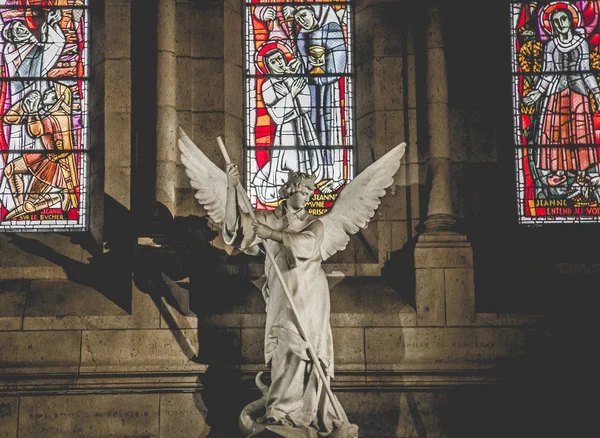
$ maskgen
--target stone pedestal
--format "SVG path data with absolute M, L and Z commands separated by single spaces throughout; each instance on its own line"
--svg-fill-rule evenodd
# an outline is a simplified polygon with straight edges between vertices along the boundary
M 472 324 L 475 318 L 474 274 L 473 269 L 473 255 L 472 248 L 465 236 L 452 232 L 431 232 L 421 235 L 415 249 L 416 286 L 417 326 L 444 326 L 467 325 Z

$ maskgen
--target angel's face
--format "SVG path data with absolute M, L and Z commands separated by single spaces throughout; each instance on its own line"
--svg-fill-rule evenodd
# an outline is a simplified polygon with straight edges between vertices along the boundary
M 288 204 L 292 209 L 297 210 L 303 208 L 310 199 L 314 191 L 304 185 L 300 190 L 291 195 L 288 199 Z

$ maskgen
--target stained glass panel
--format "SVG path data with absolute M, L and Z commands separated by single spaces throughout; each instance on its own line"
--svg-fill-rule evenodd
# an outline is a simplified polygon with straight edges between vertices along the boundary
M 88 21 L 87 0 L 5 0 L 0 3 L 1 32 L 0 39 L 0 231 L 21 231 L 84 230 L 87 224 L 88 112 Z
M 535 224 L 550 223 L 595 222 L 600 221 L 600 178 L 599 167 L 600 127 L 600 32 L 599 23 L 600 1 L 557 1 L 553 2 L 511 2 L 511 41 L 514 127 L 513 135 L 515 144 L 519 217 L 521 223 Z
M 246 163 L 246 183 L 250 197 L 257 209 L 273 209 L 282 201 L 278 190 L 287 179 L 289 171 L 299 171 L 315 175 L 317 188 L 308 208 L 315 214 L 324 214 L 345 185 L 354 176 L 353 75 L 352 42 L 352 15 L 351 2 L 316 1 L 293 2 L 253 0 L 245 5 L 245 58 L 246 122 L 245 143 L 247 148 Z

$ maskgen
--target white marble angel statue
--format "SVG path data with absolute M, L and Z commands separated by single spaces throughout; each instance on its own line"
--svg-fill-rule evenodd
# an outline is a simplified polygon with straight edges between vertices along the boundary
M 262 290 L 267 312 L 264 348 L 265 364 L 270 368 L 271 382 L 268 388 L 257 375 L 257 383 L 263 392 L 263 398 L 246 406 L 240 417 L 240 427 L 246 435 L 256 437 L 266 433 L 287 437 L 310 437 L 325 436 L 349 438 L 358 437 L 358 427 L 350 424 L 338 400 L 329 389 L 329 380 L 334 377 L 333 343 L 330 322 L 330 300 L 327 277 L 320 264 L 336 253 L 346 248 L 351 236 L 367 225 L 399 168 L 406 144 L 399 145 L 368 167 L 345 187 L 328 213 L 319 217 L 309 214 L 305 207 L 315 188 L 313 176 L 299 172 L 291 172 L 280 193 L 285 200 L 273 211 L 248 211 L 241 198 L 244 194 L 236 190 L 240 173 L 234 164 L 228 164 L 226 173 L 213 164 L 180 128 L 179 146 L 182 153 L 181 158 L 198 200 L 214 223 L 220 225 L 225 242 L 251 255 L 259 255 L 262 247 L 269 256 L 265 261 L 265 281 Z M 284 281 L 295 304 L 294 308 L 290 305 L 280 279 Z M 315 353 L 318 360 L 311 359 Z

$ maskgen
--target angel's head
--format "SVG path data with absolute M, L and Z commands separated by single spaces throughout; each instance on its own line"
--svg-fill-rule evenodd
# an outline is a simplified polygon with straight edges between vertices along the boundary
M 303 208 L 310 199 L 315 189 L 315 180 L 316 176 L 301 172 L 294 172 L 290 171 L 288 174 L 288 181 L 284 183 L 279 192 L 281 197 L 282 198 L 286 198 L 289 206 L 294 209 L 298 209 Z

